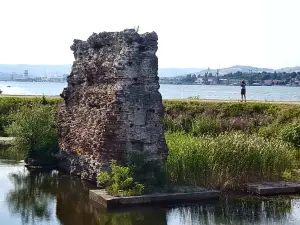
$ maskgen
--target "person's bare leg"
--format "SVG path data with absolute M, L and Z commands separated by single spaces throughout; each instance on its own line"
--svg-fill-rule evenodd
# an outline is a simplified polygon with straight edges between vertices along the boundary
M 241 102 L 243 102 L 243 95 L 241 93 Z
M 246 103 L 246 95 L 244 95 L 244 100 Z

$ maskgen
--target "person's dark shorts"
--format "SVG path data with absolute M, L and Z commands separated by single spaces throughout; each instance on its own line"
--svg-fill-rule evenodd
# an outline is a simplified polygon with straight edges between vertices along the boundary
M 245 95 L 246 93 L 246 89 L 241 89 L 241 95 Z

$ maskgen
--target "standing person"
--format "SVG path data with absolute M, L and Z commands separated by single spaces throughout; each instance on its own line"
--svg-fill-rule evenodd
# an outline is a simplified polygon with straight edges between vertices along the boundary
M 244 80 L 242 80 L 241 85 L 241 101 L 243 101 L 243 98 L 246 103 L 246 84 Z

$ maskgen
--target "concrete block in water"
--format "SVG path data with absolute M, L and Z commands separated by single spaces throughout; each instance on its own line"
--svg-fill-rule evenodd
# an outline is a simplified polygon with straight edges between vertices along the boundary
M 271 182 L 253 183 L 249 183 L 245 185 L 246 190 L 252 193 L 260 195 L 274 195 L 287 194 L 300 193 L 300 181 L 291 182 L 279 181 L 277 182 Z
M 89 190 L 89 196 L 93 201 L 98 203 L 107 208 L 111 208 L 124 206 L 141 205 L 148 205 L 162 203 L 168 203 L 187 202 L 203 200 L 214 199 L 218 199 L 220 195 L 220 192 L 215 190 L 206 190 L 198 192 L 182 193 L 157 193 L 139 196 L 121 197 L 117 197 L 109 195 L 105 190 L 101 189 L 97 190 Z

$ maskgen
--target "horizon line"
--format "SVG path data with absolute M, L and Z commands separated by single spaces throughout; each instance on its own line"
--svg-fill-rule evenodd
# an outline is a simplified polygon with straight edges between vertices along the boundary
M 210 70 L 225 69 L 226 69 L 234 67 L 251 67 L 259 69 L 268 69 L 277 70 L 289 68 L 300 67 L 300 65 L 292 66 L 287 66 L 279 68 L 265 67 L 260 67 L 248 65 L 244 65 L 237 64 L 227 67 L 212 68 L 208 66 L 206 67 L 157 67 L 160 69 L 199 69 L 206 70 L 208 67 Z M 51 64 L 39 64 L 21 63 L 0 63 L 0 65 L 11 66 L 19 66 L 17 65 L 24 66 L 71 66 L 74 64 L 72 63 L 59 63 L 55 64 L 49 63 Z

